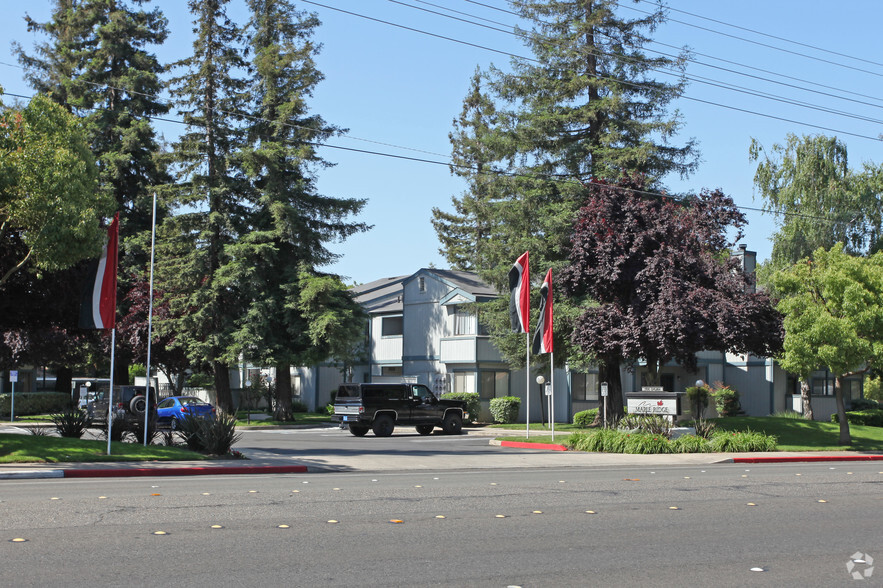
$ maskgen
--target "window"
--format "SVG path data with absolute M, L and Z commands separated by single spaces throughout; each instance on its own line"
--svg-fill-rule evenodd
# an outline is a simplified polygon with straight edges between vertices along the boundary
M 381 336 L 403 336 L 403 316 L 391 316 L 389 317 L 383 317 L 382 319 Z
M 458 393 L 472 393 L 476 392 L 475 388 L 476 380 L 474 373 L 459 372 L 453 374 L 453 392 Z
M 598 374 L 594 373 L 585 373 L 571 372 L 572 396 L 573 400 L 590 401 L 599 401 L 599 389 Z
M 833 379 L 827 377 L 821 378 L 812 378 L 812 395 L 834 395 L 834 385 L 835 383 Z
M 481 385 L 480 398 L 485 399 L 489 399 L 503 397 L 509 395 L 509 371 L 481 371 Z
M 475 335 L 475 319 L 474 315 L 468 312 L 461 307 L 457 306 L 455 310 L 454 315 L 454 335 Z
M 382 366 L 381 369 L 381 376 L 386 377 L 402 377 L 402 366 Z
M 419 277 L 418 278 L 418 288 L 420 292 L 425 292 L 426 290 L 425 281 L 425 277 L 421 276 Z

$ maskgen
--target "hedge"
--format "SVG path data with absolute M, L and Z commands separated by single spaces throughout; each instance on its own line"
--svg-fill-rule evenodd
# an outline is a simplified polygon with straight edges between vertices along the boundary
M 868 426 L 883 427 L 883 409 L 870 409 L 859 411 L 850 411 L 846 412 L 847 421 L 851 424 Z M 831 422 L 839 423 L 839 418 L 837 413 L 831 414 Z
M 517 420 L 521 401 L 519 397 L 507 396 L 506 397 L 494 398 L 490 400 L 489 407 L 494 422 L 506 424 L 514 423 Z
M 63 412 L 71 406 L 72 398 L 70 394 L 55 392 L 39 392 L 35 393 L 17 392 L 15 396 L 15 415 L 29 415 L 55 413 Z M 0 415 L 10 416 L 12 401 L 12 393 L 0 394 Z
M 456 393 L 447 393 L 442 395 L 441 398 L 445 399 L 465 401 L 467 404 L 466 409 L 469 414 L 469 418 L 463 421 L 467 423 L 472 423 L 478 420 L 481 409 L 479 395 L 478 393 L 454 392 Z

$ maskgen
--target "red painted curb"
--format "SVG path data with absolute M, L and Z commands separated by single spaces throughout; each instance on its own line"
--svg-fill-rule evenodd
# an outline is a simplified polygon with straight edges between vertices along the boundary
M 733 458 L 733 463 L 770 463 L 793 462 L 815 462 L 838 461 L 874 461 L 883 460 L 883 455 L 866 455 L 844 456 L 830 456 L 815 455 L 811 456 L 794 456 L 772 457 L 737 457 Z
M 251 466 L 194 467 L 144 468 L 126 469 L 122 468 L 116 469 L 65 469 L 64 478 L 113 477 L 164 476 L 245 474 L 273 474 L 304 473 L 308 471 L 307 466 Z
M 562 445 L 554 444 L 537 443 L 506 441 L 500 441 L 501 446 L 518 448 L 541 449 L 560 451 L 567 451 L 566 447 Z

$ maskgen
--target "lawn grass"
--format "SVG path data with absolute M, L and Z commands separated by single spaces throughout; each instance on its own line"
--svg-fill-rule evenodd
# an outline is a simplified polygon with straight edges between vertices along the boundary
M 206 460 L 207 456 L 178 447 L 151 445 L 146 447 L 141 444 L 117 442 L 111 442 L 111 455 L 107 456 L 107 442 L 102 440 L 91 440 L 20 434 L 0 434 L 0 463 L 46 463 L 81 462 L 155 461 Z
M 729 418 L 714 419 L 718 429 L 731 431 L 738 430 L 744 431 L 748 429 L 754 431 L 776 436 L 778 440 L 778 451 L 854 451 L 883 452 L 883 427 L 875 427 L 856 425 L 849 425 L 852 446 L 838 446 L 839 434 L 839 424 L 835 423 L 778 417 L 729 417 Z
M 769 417 L 734 417 L 714 419 L 718 430 L 731 431 L 752 431 L 774 436 L 778 439 L 777 450 L 782 451 L 849 451 L 883 453 L 883 427 L 877 427 L 850 425 L 851 446 L 839 446 L 839 424 L 835 423 L 771 416 Z M 498 437 L 499 440 L 522 442 L 553 443 L 548 427 L 546 426 L 542 434 L 528 438 L 521 436 L 512 436 Z M 556 434 L 554 443 L 563 444 L 570 432 L 591 430 L 570 425 L 555 423 Z M 492 425 L 492 427 L 503 427 L 511 429 L 525 428 L 521 425 Z M 535 429 L 533 423 L 530 428 L 532 433 Z M 558 436 L 559 427 L 563 434 Z M 540 423 L 537 428 L 544 427 Z

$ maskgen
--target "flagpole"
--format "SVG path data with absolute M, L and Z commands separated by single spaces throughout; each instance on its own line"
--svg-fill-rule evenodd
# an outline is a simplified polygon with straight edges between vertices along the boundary
M 150 414 L 150 403 L 151 399 L 150 390 L 151 381 L 150 374 L 152 327 L 153 295 L 153 280 L 155 237 L 156 213 L 156 193 L 154 192 L 153 196 L 152 219 L 151 254 L 150 259 L 149 300 L 148 323 L 147 352 L 145 402 L 144 446 L 146 447 L 148 443 L 148 421 Z
M 551 400 L 550 414 L 551 426 L 552 441 L 554 442 L 554 438 L 555 434 L 554 429 L 554 409 L 555 405 L 554 398 L 554 353 L 550 351 L 550 364 Z
M 114 375 L 115 351 L 115 326 L 111 331 L 112 337 L 111 344 L 111 348 L 109 394 L 109 399 L 107 421 L 107 455 L 111 456 L 111 444 L 113 420 L 113 397 Z
M 530 394 L 530 333 L 526 331 L 526 395 L 525 393 L 526 401 L 526 438 L 529 439 L 530 433 L 529 425 L 530 423 L 530 400 L 529 402 Z

